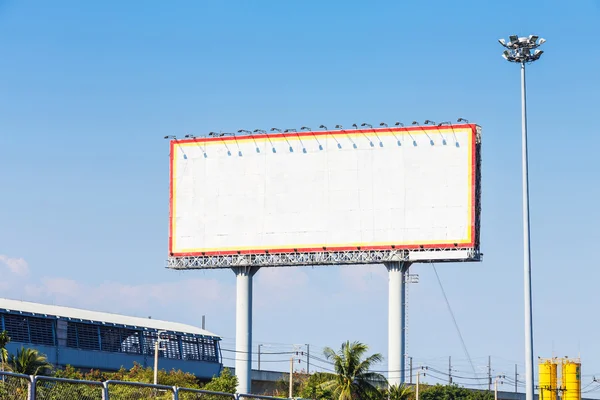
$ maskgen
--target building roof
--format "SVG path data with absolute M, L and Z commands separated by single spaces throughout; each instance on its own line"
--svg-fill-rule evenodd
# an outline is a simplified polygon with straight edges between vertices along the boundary
M 89 321 L 127 326 L 132 327 L 152 329 L 195 335 L 209 336 L 215 338 L 219 338 L 218 335 L 194 326 L 179 323 L 147 318 L 133 317 L 116 314 L 92 311 L 74 308 L 21 301 L 0 298 L 0 311 L 17 312 L 45 316 L 51 316 L 59 318 Z

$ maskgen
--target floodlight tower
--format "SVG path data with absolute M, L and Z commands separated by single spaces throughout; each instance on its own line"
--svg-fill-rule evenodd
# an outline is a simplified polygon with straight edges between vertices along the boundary
M 535 34 L 528 37 L 519 37 L 515 35 L 510 35 L 508 44 L 504 39 L 499 39 L 500 44 L 506 48 L 502 55 L 507 61 L 521 64 L 521 88 L 522 122 L 522 177 L 524 248 L 524 297 L 525 319 L 525 351 L 526 373 L 526 400 L 534 400 L 534 367 L 533 344 L 532 299 L 531 284 L 531 263 L 530 240 L 529 196 L 528 181 L 528 161 L 527 138 L 526 95 L 525 70 L 525 65 L 538 60 L 544 51 L 537 49 L 546 41 Z

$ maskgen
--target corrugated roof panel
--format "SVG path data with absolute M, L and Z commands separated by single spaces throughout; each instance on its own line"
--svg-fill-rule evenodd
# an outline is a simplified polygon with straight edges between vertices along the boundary
M 60 306 L 51 305 L 0 298 L 0 309 L 11 311 L 21 312 L 59 317 L 110 323 L 121 325 L 131 326 L 191 334 L 209 336 L 219 338 L 219 336 L 213 333 L 194 326 L 179 323 L 153 319 L 127 316 L 116 314 L 100 312 Z

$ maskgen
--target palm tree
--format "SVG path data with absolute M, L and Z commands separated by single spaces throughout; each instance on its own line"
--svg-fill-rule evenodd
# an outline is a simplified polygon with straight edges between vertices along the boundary
M 52 369 L 52 365 L 48 361 L 45 355 L 40 353 L 38 350 L 30 348 L 22 348 L 17 351 L 16 355 L 10 355 L 9 364 L 14 372 L 29 375 L 42 375 L 48 372 Z
M 386 385 L 387 381 L 383 375 L 370 371 L 373 364 L 380 362 L 384 359 L 381 354 L 374 354 L 364 359 L 361 359 L 368 349 L 368 346 L 362 343 L 345 341 L 337 353 L 329 347 L 324 348 L 324 354 L 327 359 L 333 361 L 335 371 L 337 375 L 331 380 L 323 384 L 323 388 L 332 392 L 334 400 L 348 400 L 372 398 L 373 399 L 381 398 L 383 396 L 376 386 Z
M 1 333 L 0 331 L 0 371 L 4 371 L 5 369 L 5 364 L 7 363 L 8 359 L 8 349 L 7 351 L 6 346 L 10 341 L 10 337 L 9 337 L 7 332 L 6 331 L 2 331 Z
M 399 385 L 391 385 L 387 390 L 387 398 L 390 400 L 408 400 L 412 398 L 413 394 L 412 388 L 403 384 Z

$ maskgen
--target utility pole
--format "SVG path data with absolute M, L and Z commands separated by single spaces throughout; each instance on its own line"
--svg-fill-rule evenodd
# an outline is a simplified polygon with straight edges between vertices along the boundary
M 491 389 L 492 380 L 491 371 L 491 356 L 488 356 L 488 391 L 492 390 Z
M 161 334 L 166 333 L 165 331 L 158 331 L 157 334 L 157 338 L 155 342 L 154 357 L 154 378 L 153 376 L 154 385 L 158 385 L 158 361 L 160 346 L 161 343 L 168 340 L 165 340 L 161 339 Z
M 496 377 L 494 383 L 494 400 L 498 400 L 498 378 L 500 377 Z
M 257 355 L 258 367 L 259 372 L 261 368 L 261 348 L 262 344 L 258 344 L 258 351 Z
M 293 362 L 294 360 L 293 355 L 290 360 L 290 370 L 289 389 L 289 398 L 291 399 L 293 396 Z
M 307 374 L 310 374 L 310 349 L 309 344 L 306 344 L 307 354 L 306 360 L 307 368 L 306 366 L 307 372 Z
M 451 360 L 451 356 L 449 356 L 449 370 L 448 368 L 449 374 L 448 373 L 449 377 L 449 381 L 448 381 L 451 386 L 452 382 L 452 373 Z
M 420 376 L 420 371 L 421 370 L 417 371 L 416 380 L 416 387 L 415 396 L 415 400 L 419 400 L 419 394 Z

